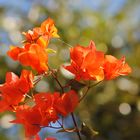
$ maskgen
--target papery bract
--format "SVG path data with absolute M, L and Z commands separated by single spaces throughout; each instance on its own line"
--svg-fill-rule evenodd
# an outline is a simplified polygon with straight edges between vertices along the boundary
M 47 64 L 48 62 L 48 56 L 45 50 L 40 46 L 36 44 L 33 44 L 31 45 L 29 50 L 20 54 L 19 55 L 19 60 L 21 64 L 26 66 L 30 66 L 34 69 L 39 73 L 43 73 L 43 72 L 48 70 Z
M 56 37 L 56 38 L 60 36 L 57 34 L 57 29 L 54 24 L 54 21 L 50 18 L 48 18 L 48 19 L 44 21 L 41 25 L 41 29 L 44 35 L 48 35 L 50 37 Z
M 6 77 L 6 82 L 4 84 L 0 85 L 1 98 L 0 103 L 1 109 L 0 107 L 0 112 L 6 111 L 7 110 L 11 110 L 15 111 L 16 108 L 18 104 L 24 100 L 25 96 L 29 90 L 33 87 L 33 76 L 32 72 L 25 70 L 23 70 L 21 74 L 20 78 L 15 74 L 11 72 L 7 72 Z
M 55 107 L 57 110 L 57 112 L 63 116 L 66 116 L 70 113 L 74 111 L 78 104 L 79 100 L 79 98 L 77 94 L 74 90 L 72 90 L 68 92 L 63 94 L 57 101 L 55 105 Z
M 88 47 L 85 47 L 78 45 L 73 48 L 70 49 L 71 65 L 67 66 L 65 66 L 65 68 L 76 76 L 75 79 L 78 80 L 95 80 L 100 81 L 104 79 L 103 65 L 104 61 L 104 53 L 96 50 L 95 45 L 93 41 L 91 41 Z
M 26 137 L 30 137 L 36 135 L 41 129 L 40 125 L 41 123 L 42 117 L 39 110 L 38 109 L 34 109 L 29 107 L 25 107 L 24 109 L 24 105 L 22 108 L 18 108 L 16 111 L 16 119 L 10 122 L 12 123 L 21 124 L 23 125 L 25 129 L 25 133 Z
M 25 48 L 21 48 L 17 47 L 13 48 L 9 51 L 7 53 L 11 58 L 15 60 L 19 60 L 20 63 L 25 66 L 29 66 L 36 70 L 38 73 L 42 73 L 48 70 L 47 64 L 48 62 L 48 57 L 47 52 L 44 48 L 37 44 L 27 44 L 23 47 Z
M 27 32 L 23 32 L 24 36 L 25 34 L 26 39 L 26 43 L 36 43 L 44 47 L 47 47 L 48 44 L 50 39 L 53 37 L 56 38 L 60 37 L 59 36 L 57 33 L 57 29 L 54 24 L 54 21 L 50 18 L 47 19 L 42 23 L 40 27 L 33 28 L 33 32 L 32 30 L 30 30 Z
M 16 61 L 17 59 L 18 61 L 18 55 L 26 50 L 23 48 L 21 48 L 17 46 L 11 46 L 9 51 L 7 52 L 8 56 L 12 58 L 12 59 Z
M 128 75 L 132 71 L 130 67 L 125 61 L 125 57 L 123 57 L 119 60 L 113 56 L 111 55 L 106 55 L 105 57 L 104 68 L 105 78 L 106 80 L 110 80 L 115 78 L 121 75 Z
M 41 125 L 48 125 L 51 121 L 54 122 L 59 118 L 55 108 L 54 105 L 58 99 L 60 95 L 60 94 L 56 92 L 56 93 L 53 94 L 49 93 L 39 93 L 34 96 L 35 100 L 35 104 L 34 108 L 38 108 L 36 109 L 40 110 L 40 112 L 42 116 L 43 119 L 42 120 Z

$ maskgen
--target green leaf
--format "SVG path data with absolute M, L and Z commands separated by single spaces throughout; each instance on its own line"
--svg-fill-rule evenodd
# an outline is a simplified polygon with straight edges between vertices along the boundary
M 46 51 L 48 53 L 56 53 L 56 51 L 50 48 L 47 48 Z

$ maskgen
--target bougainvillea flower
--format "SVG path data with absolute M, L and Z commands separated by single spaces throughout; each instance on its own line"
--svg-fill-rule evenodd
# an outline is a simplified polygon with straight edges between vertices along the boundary
M 39 73 L 43 73 L 43 72 L 48 70 L 47 64 L 48 60 L 48 57 L 47 52 L 44 48 L 37 44 L 27 44 L 23 47 L 25 48 L 21 48 L 17 47 L 13 48 L 6 53 L 14 60 L 19 60 L 20 63 L 25 66 L 29 66 L 36 70 Z
M 48 125 L 51 121 L 54 122 L 57 120 L 58 120 L 58 115 L 56 111 L 55 106 L 54 106 L 60 95 L 60 94 L 56 92 L 56 93 L 53 94 L 49 93 L 39 93 L 34 96 L 35 100 L 35 104 L 37 104 L 33 107 L 36 108 L 39 110 L 40 110 L 41 114 L 43 119 L 42 120 L 41 125 Z
M 39 73 L 41 73 L 48 70 L 47 64 L 48 60 L 48 56 L 46 51 L 43 49 L 45 48 L 43 48 L 37 44 L 31 44 L 30 49 L 27 51 L 19 54 L 18 58 L 20 63 L 23 65 L 27 66 L 31 66 L 34 69 Z
M 55 109 L 56 108 L 58 113 L 64 116 L 66 116 L 70 113 L 74 111 L 78 104 L 79 98 L 77 94 L 74 90 L 72 90 L 68 92 L 63 94 L 57 101 L 55 105 Z
M 23 125 L 25 129 L 25 133 L 26 137 L 30 137 L 36 135 L 41 129 L 40 125 L 42 118 L 42 117 L 39 110 L 28 107 L 29 108 L 25 107 L 27 108 L 21 107 L 23 108 L 18 108 L 16 112 L 16 119 L 10 122 L 12 123 L 21 124 Z
M 54 21 L 50 18 L 48 18 L 48 19 L 44 21 L 41 25 L 41 30 L 45 36 L 46 35 L 47 35 L 51 37 L 56 37 L 56 38 L 60 36 L 57 34 L 57 29 L 54 24 Z
M 54 94 L 48 93 L 39 93 L 34 95 L 34 100 L 35 104 L 32 108 L 27 106 L 19 106 L 16 111 L 16 119 L 13 121 L 10 122 L 15 123 L 21 124 L 23 125 L 25 129 L 25 133 L 27 137 L 34 136 L 40 131 L 41 127 L 45 127 L 49 125 L 50 122 L 55 122 L 59 119 L 59 115 L 61 115 L 65 116 L 74 111 L 74 110 L 78 104 L 79 99 L 77 93 L 74 91 L 72 90 L 66 93 L 64 93 L 61 97 L 60 93 L 56 92 L 52 93 Z M 49 139 L 48 137 L 47 139 Z
M 16 108 L 18 104 L 24 100 L 25 96 L 29 90 L 33 87 L 33 76 L 32 72 L 25 70 L 23 70 L 21 74 L 20 78 L 15 74 L 11 72 L 7 72 L 6 77 L 6 82 L 4 84 L 0 85 L 1 98 L 0 103 L 1 109 L 0 107 L 0 112 L 6 111 L 7 110 L 11 110 L 15 111 Z
M 71 65 L 67 66 L 65 66 L 66 69 L 75 75 L 75 79 L 78 80 L 95 80 L 100 81 L 104 79 L 103 65 L 104 61 L 104 53 L 100 51 L 97 51 L 95 45 L 93 41 L 91 41 L 88 47 L 85 47 L 78 45 L 70 49 Z
M 57 29 L 54 24 L 54 21 L 50 18 L 49 18 L 43 22 L 40 27 L 33 28 L 33 30 L 29 30 L 28 32 L 23 32 L 23 34 L 24 34 L 26 38 L 26 42 L 31 43 L 36 43 L 44 47 L 46 47 L 48 45 L 49 41 L 52 37 L 57 38 L 60 36 L 57 34 Z
M 37 104 L 33 107 L 39 109 L 43 117 L 44 116 L 45 116 L 43 121 L 42 120 L 42 125 L 46 124 L 52 121 L 55 122 L 58 118 L 58 114 L 65 116 L 66 116 L 70 113 L 74 111 L 74 110 L 78 104 L 79 98 L 76 92 L 72 90 L 66 93 L 63 93 L 62 97 L 61 95 L 60 97 L 60 93 L 56 92 L 52 94 L 50 93 L 41 93 L 37 94 L 34 96 L 35 100 L 35 104 Z
M 128 75 L 132 71 L 130 67 L 125 61 L 125 57 L 123 57 L 119 60 L 113 56 L 111 55 L 107 55 L 105 56 L 104 69 L 105 79 L 108 80 L 114 79 L 115 78 L 121 75 Z

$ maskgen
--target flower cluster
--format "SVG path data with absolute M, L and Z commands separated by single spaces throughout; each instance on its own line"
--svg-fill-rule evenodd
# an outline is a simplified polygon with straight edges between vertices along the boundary
M 83 97 L 79 97 L 77 91 L 73 90 L 69 87 L 66 92 L 58 79 L 54 70 L 49 68 L 48 59 L 48 48 L 49 42 L 51 38 L 59 38 L 59 35 L 57 34 L 57 30 L 52 19 L 48 18 L 40 26 L 28 31 L 29 32 L 23 32 L 25 39 L 23 42 L 22 47 L 15 46 L 11 46 L 11 49 L 7 53 L 13 60 L 18 61 L 24 66 L 29 66 L 38 73 L 33 74 L 33 72 L 28 70 L 22 70 L 20 77 L 12 72 L 7 72 L 6 77 L 5 83 L 0 85 L 0 107 L 1 105 L 0 112 L 9 111 L 15 112 L 16 116 L 16 119 L 11 121 L 11 123 L 21 124 L 24 126 L 25 132 L 26 137 L 30 137 L 35 136 L 34 139 L 39 140 L 40 138 L 37 134 L 41 129 L 43 127 L 51 127 L 51 123 L 57 122 L 61 115 L 63 119 L 68 115 L 71 114 L 75 125 L 75 130 L 80 138 L 79 130 L 76 124 L 73 113 L 75 109 L 80 102 Z M 75 79 L 80 83 L 80 81 L 87 81 L 92 80 L 98 82 L 105 80 L 110 80 L 115 78 L 121 75 L 126 75 L 130 73 L 131 69 L 125 61 L 125 57 L 123 57 L 119 60 L 113 56 L 109 55 L 105 55 L 104 52 L 96 50 L 95 44 L 92 40 L 89 45 L 86 47 L 78 45 L 74 47 L 70 48 L 70 54 L 71 64 L 67 66 L 62 66 L 67 70 L 75 75 Z M 46 77 L 50 74 L 56 81 L 60 87 L 62 91 L 56 91 L 52 93 L 51 92 L 37 93 L 32 92 L 36 85 L 41 79 L 39 76 Z M 66 132 L 70 132 L 64 128 L 63 123 L 59 122 L 60 127 Z M 45 140 L 56 140 L 53 138 L 48 138 Z
M 97 51 L 95 45 L 93 41 L 91 41 L 89 45 L 89 46 L 86 47 L 78 45 L 73 48 L 70 49 L 71 65 L 67 66 L 65 66 L 66 69 L 75 75 L 75 79 L 79 81 L 80 80 L 92 80 L 101 81 L 105 79 L 106 80 L 110 80 L 115 78 L 121 75 L 128 75 L 131 71 L 131 69 L 125 61 L 125 57 L 123 57 L 119 60 L 113 56 L 109 55 L 105 55 L 102 51 Z
M 42 73 L 48 70 L 47 61 L 48 63 L 47 47 L 49 42 L 51 38 L 55 37 L 59 37 L 58 33 L 57 35 L 57 30 L 52 19 L 49 18 L 42 23 L 40 27 L 37 27 L 32 30 L 29 30 L 29 31 L 25 33 L 26 32 L 22 33 L 25 35 L 25 40 L 22 48 L 15 46 L 11 46 L 11 51 L 10 49 L 7 53 L 9 57 L 10 56 L 13 60 L 17 61 L 18 60 L 22 65 L 26 66 L 30 66 L 34 69 L 39 73 Z
M 16 111 L 16 115 L 17 119 L 13 121 L 10 122 L 15 123 L 23 124 L 25 129 L 25 133 L 27 137 L 29 137 L 35 135 L 40 131 L 42 125 L 43 126 L 48 126 L 50 122 L 55 122 L 59 119 L 59 115 L 66 116 L 70 113 L 73 112 L 78 103 L 78 97 L 76 93 L 77 92 L 71 91 L 62 94 L 64 95 L 60 96 L 60 93 L 56 92 L 52 94 L 50 93 L 39 93 L 34 95 L 34 104 L 36 104 L 32 107 L 30 107 L 26 105 L 22 105 L 18 107 Z

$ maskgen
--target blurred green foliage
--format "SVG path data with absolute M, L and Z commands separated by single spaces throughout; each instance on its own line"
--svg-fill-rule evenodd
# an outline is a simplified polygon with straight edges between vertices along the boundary
M 140 10 L 140 1 L 136 0 L 136 1 L 127 0 L 119 6 L 116 11 L 110 10 L 113 4 L 114 0 L 101 1 L 100 5 L 97 9 L 93 7 L 86 6 L 84 1 L 78 0 L 72 0 L 64 1 L 52 0 L 44 1 L 35 0 L 33 1 L 25 1 L 26 5 L 19 2 L 19 7 L 13 7 L 9 5 L 0 5 L 0 48 L 1 46 L 0 55 L 0 82 L 3 83 L 5 79 L 5 75 L 6 71 L 12 71 L 19 74 L 22 67 L 8 58 L 5 53 L 9 49 L 9 45 L 21 45 L 22 37 L 20 33 L 40 24 L 45 19 L 48 17 L 54 19 L 60 35 L 61 39 L 72 46 L 79 44 L 85 46 L 89 44 L 90 40 L 94 40 L 98 50 L 102 50 L 107 53 L 115 56 L 119 59 L 122 55 L 126 55 L 126 60 L 130 66 L 132 66 L 133 71 L 131 75 L 127 77 L 121 77 L 115 80 L 104 82 L 93 88 L 89 93 L 85 100 L 81 102 L 76 111 L 81 122 L 85 122 L 100 133 L 95 138 L 95 140 L 140 140 L 140 66 Z M 49 47 L 57 51 L 57 53 L 49 56 L 49 63 L 51 67 L 56 68 L 65 63 L 69 62 L 69 46 L 57 39 L 53 39 L 50 44 Z M 58 89 L 58 87 L 54 81 L 50 78 L 45 81 L 48 86 L 48 90 Z M 60 78 L 63 84 L 67 82 L 61 72 L 59 72 Z M 1 127 L 0 132 L 0 139 L 6 140 L 3 132 Z M 70 134 L 70 139 L 76 139 Z M 93 2 L 90 0 L 89 5 Z

